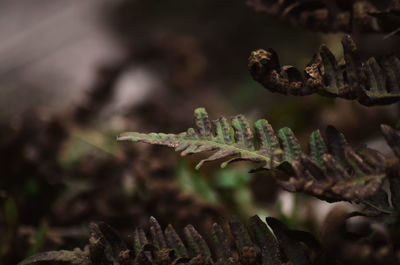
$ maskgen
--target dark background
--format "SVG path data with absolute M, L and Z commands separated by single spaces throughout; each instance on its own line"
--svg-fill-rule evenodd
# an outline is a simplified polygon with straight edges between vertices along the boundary
M 356 102 L 329 99 L 317 96 L 295 97 L 273 94 L 251 79 L 247 69 L 247 59 L 252 49 L 273 48 L 279 55 L 281 64 L 289 64 L 303 69 L 321 44 L 325 42 L 340 61 L 342 55 L 341 34 L 320 34 L 293 27 L 263 13 L 257 13 L 240 0 L 144 1 L 98 0 L 76 1 L 49 0 L 23 1 L 4 0 L 0 2 L 0 161 L 2 169 L 0 184 L 1 213 L 0 218 L 0 263 L 11 264 L 40 251 L 83 246 L 86 242 L 88 222 L 101 220 L 109 223 L 125 236 L 138 225 L 146 227 L 149 216 L 154 215 L 164 227 L 168 222 L 181 227 L 191 222 L 201 231 L 208 231 L 211 222 L 227 220 L 232 213 L 244 218 L 255 214 L 277 216 L 293 227 L 315 231 L 330 208 L 302 195 L 294 195 L 280 191 L 273 180 L 259 174 L 247 174 L 249 166 L 242 162 L 221 172 L 217 163 L 204 166 L 201 171 L 193 171 L 194 165 L 202 156 L 181 158 L 170 149 L 130 143 L 116 143 L 115 136 L 124 131 L 158 131 L 176 133 L 194 125 L 192 119 L 193 109 L 206 106 L 211 118 L 244 113 L 251 122 L 264 117 L 277 129 L 286 126 L 292 128 L 305 148 L 310 132 L 332 124 L 342 131 L 355 146 L 365 142 L 381 151 L 387 150 L 378 134 L 380 123 L 393 123 L 398 115 L 398 105 L 366 108 Z M 368 36 L 354 35 L 364 58 L 385 53 L 398 45 L 398 40 L 383 40 L 383 35 L 373 34 Z

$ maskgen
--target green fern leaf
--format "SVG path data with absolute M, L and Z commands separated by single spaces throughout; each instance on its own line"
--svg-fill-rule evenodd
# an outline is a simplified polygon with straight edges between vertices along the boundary
M 301 153 L 301 149 L 300 144 L 299 144 L 297 139 L 294 134 L 290 128 L 285 127 L 285 128 L 280 129 L 278 133 L 278 136 L 281 141 L 284 154 L 284 157 L 285 161 L 291 162 L 298 159 Z
M 292 131 L 288 128 L 284 128 L 280 130 L 277 137 L 270 124 L 265 120 L 258 120 L 255 125 L 253 130 L 244 115 L 239 115 L 232 117 L 230 126 L 226 118 L 222 117 L 216 120 L 211 123 L 205 108 L 199 108 L 194 111 L 196 129 L 190 128 L 185 132 L 178 134 L 152 133 L 147 134 L 134 132 L 124 133 L 119 136 L 117 140 L 129 140 L 135 142 L 142 142 L 152 144 L 162 145 L 173 147 L 176 151 L 180 151 L 182 156 L 209 151 L 215 151 L 212 155 L 207 158 L 200 161 L 196 167 L 196 169 L 200 168 L 203 163 L 225 158 L 231 158 L 221 164 L 221 168 L 233 161 L 240 160 L 246 160 L 263 163 L 263 168 L 269 168 L 277 166 L 286 160 L 291 161 L 298 158 L 301 152 L 300 146 Z M 279 140 L 281 141 L 284 154 L 283 159 L 277 155 L 281 149 Z
M 311 158 L 316 162 L 319 166 L 324 167 L 323 159 L 323 155 L 327 152 L 327 148 L 319 130 L 315 130 L 310 136 L 309 149 Z

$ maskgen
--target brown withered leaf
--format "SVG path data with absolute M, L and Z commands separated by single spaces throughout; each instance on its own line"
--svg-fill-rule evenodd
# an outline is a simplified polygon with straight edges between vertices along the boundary
M 298 191 L 308 193 L 317 197 L 331 202 L 341 200 L 360 202 L 375 195 L 387 177 L 385 169 L 385 162 L 387 158 L 382 154 L 375 150 L 366 147 L 355 150 L 347 144 L 342 134 L 332 127 L 327 127 L 327 147 L 321 139 L 318 144 L 321 151 L 319 156 L 320 160 L 317 160 L 311 156 L 304 153 L 300 154 L 300 159 L 292 162 L 290 166 L 292 173 L 288 172 L 292 177 L 279 180 L 280 185 L 286 189 L 293 192 Z
M 314 141 L 318 143 L 320 154 L 317 158 L 321 158 L 321 161 L 312 156 L 302 153 L 299 159 L 292 162 L 288 168 L 286 176 L 281 176 L 279 180 L 279 184 L 286 189 L 292 192 L 299 191 L 307 193 L 328 201 L 346 200 L 356 202 L 360 202 L 372 207 L 381 212 L 388 213 L 392 211 L 390 208 L 387 195 L 381 187 L 384 181 L 388 178 L 390 186 L 392 206 L 397 210 L 400 205 L 399 193 L 400 183 L 400 159 L 397 157 L 387 157 L 375 150 L 365 147 L 355 150 L 348 145 L 342 134 L 332 127 L 328 127 L 326 135 L 327 141 L 327 147 L 322 140 Z M 390 147 L 397 156 L 400 145 L 400 137 L 389 125 L 382 125 L 382 131 Z M 310 146 L 310 154 L 315 153 Z
M 400 209 L 400 135 L 391 127 L 387 125 L 381 125 L 381 130 L 386 140 L 396 156 L 387 160 L 385 164 L 386 172 L 388 176 L 390 185 L 391 196 L 392 204 L 395 209 Z
M 371 1 L 346 1 L 302 0 L 246 0 L 246 3 L 256 11 L 265 13 L 271 16 L 277 17 L 293 26 L 304 28 L 315 31 L 328 32 L 343 32 L 348 33 L 355 32 L 372 33 L 374 32 L 389 33 L 400 27 L 399 13 L 399 6 L 393 1 L 387 4 L 386 10 L 377 10 Z
M 338 97 L 351 100 L 356 100 L 360 103 L 367 106 L 376 105 L 385 105 L 394 103 L 400 101 L 400 62 L 399 58 L 392 54 L 382 58 L 379 60 L 373 57 L 364 62 L 361 61 L 355 43 L 351 37 L 347 35 L 342 40 L 345 64 L 339 66 L 339 64 L 330 50 L 323 44 L 318 53 L 306 67 L 304 76 L 295 68 L 291 66 L 280 66 L 278 56 L 272 49 L 266 50 L 260 49 L 252 52 L 249 58 L 248 67 L 253 79 L 261 84 L 270 91 L 288 95 L 306 96 L 314 93 L 329 97 Z
M 316 241 L 312 235 L 306 232 L 290 230 L 283 224 L 272 218 L 267 218 L 268 224 L 272 225 L 272 231 L 257 215 L 250 218 L 249 230 L 237 219 L 231 219 L 230 233 L 237 244 L 235 248 L 226 238 L 231 238 L 220 225 L 215 223 L 212 227 L 213 245 L 208 245 L 198 231 L 191 225 L 186 226 L 183 231 L 186 244 L 170 224 L 163 232 L 159 223 L 154 217 L 150 218 L 149 237 L 142 228 L 136 228 L 132 237 L 132 248 L 120 248 L 126 244 L 120 241 L 120 236 L 110 227 L 104 223 L 90 225 L 91 232 L 89 252 L 61 251 L 53 251 L 42 253 L 24 260 L 20 264 L 25 265 L 41 261 L 69 261 L 75 264 L 93 265 L 104 264 L 173 265 L 181 263 L 189 264 L 246 265 L 255 264 L 253 265 L 270 264 L 278 265 L 289 264 L 309 264 L 307 261 L 312 259 L 313 252 L 304 247 L 301 242 L 310 247 L 308 243 L 311 237 L 312 242 Z M 292 236 L 296 234 L 308 234 L 302 237 Z M 249 235 L 254 234 L 254 241 Z M 61 254 L 68 258 L 60 258 Z

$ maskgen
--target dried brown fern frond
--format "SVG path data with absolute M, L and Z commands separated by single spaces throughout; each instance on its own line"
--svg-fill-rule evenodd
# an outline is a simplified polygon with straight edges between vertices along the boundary
M 287 179 L 278 181 L 282 187 L 292 192 L 299 191 L 308 193 L 326 201 L 347 200 L 357 202 L 363 202 L 377 193 L 387 176 L 385 169 L 385 162 L 387 159 L 384 155 L 375 150 L 365 147 L 355 150 L 347 144 L 343 136 L 334 128 L 330 126 L 326 129 L 327 148 L 321 139 L 319 141 L 320 150 L 327 150 L 321 156 L 319 161 L 312 158 L 312 156 L 302 153 L 300 159 L 291 163 L 292 176 Z
M 338 97 L 353 100 L 357 100 L 362 104 L 367 106 L 392 104 L 400 100 L 400 59 L 394 55 L 390 55 L 380 59 L 372 57 L 365 62 L 361 61 L 355 43 L 351 37 L 347 35 L 343 38 L 342 43 L 344 51 L 344 64 L 339 64 L 329 49 L 323 44 L 318 52 L 304 70 L 304 75 L 297 69 L 292 66 L 280 66 L 278 55 L 272 49 L 266 50 L 261 49 L 252 52 L 249 58 L 248 66 L 253 79 L 257 81 L 270 91 L 288 95 L 293 95 L 304 96 L 316 93 L 324 96 L 333 97 Z
M 391 127 L 387 125 L 382 125 L 381 128 L 383 134 L 386 140 L 391 147 L 395 156 L 395 157 L 388 159 L 385 164 L 386 172 L 388 176 L 390 185 L 391 197 L 392 204 L 395 209 L 400 209 L 400 135 L 396 133 L 396 131 Z
M 314 160 L 312 156 L 302 153 L 299 160 L 293 161 L 291 164 L 289 175 L 293 172 L 291 177 L 280 177 L 279 183 L 283 187 L 288 190 L 293 192 L 298 191 L 307 193 L 328 201 L 345 200 L 361 203 L 373 208 L 380 213 L 390 214 L 400 209 L 400 135 L 391 127 L 387 125 L 381 125 L 381 131 L 389 146 L 395 155 L 394 157 L 387 157 L 375 150 L 365 147 L 355 150 L 348 145 L 341 134 L 337 130 L 332 127 L 327 128 L 326 136 L 328 145 L 328 151 L 321 156 L 321 161 Z M 390 194 L 390 198 L 381 187 L 386 178 L 389 182 Z M 323 145 L 321 140 L 319 146 Z M 326 149 L 323 146 L 321 150 Z
M 211 123 L 205 109 L 199 108 L 195 112 L 196 129 L 190 128 L 185 132 L 178 134 L 151 133 L 147 134 L 133 132 L 122 134 L 118 140 L 129 140 L 135 142 L 142 142 L 173 147 L 183 155 L 213 151 L 214 153 L 199 163 L 198 167 L 208 161 L 230 158 L 227 162 L 221 163 L 222 167 L 235 160 L 245 160 L 262 163 L 260 168 L 278 172 L 277 176 L 282 187 L 290 191 L 301 191 L 329 201 L 345 200 L 359 202 L 363 202 L 380 191 L 381 185 L 388 176 L 386 163 L 389 159 L 377 151 L 367 148 L 363 148 L 355 150 L 347 143 L 343 135 L 332 127 L 328 127 L 325 142 L 318 130 L 313 132 L 310 137 L 308 154 L 302 151 L 301 147 L 292 131 L 288 128 L 283 128 L 276 134 L 270 124 L 265 120 L 258 120 L 252 128 L 244 116 L 240 115 L 232 117 L 232 124 L 228 123 L 226 118 L 222 117 Z M 394 132 L 387 137 L 389 145 L 396 150 L 396 137 Z
M 277 17 L 296 27 L 300 27 L 315 31 L 328 32 L 344 32 L 348 33 L 355 32 L 362 32 L 369 33 L 376 32 L 389 33 L 400 29 L 400 7 L 397 1 L 386 1 L 387 9 L 383 10 L 378 10 L 371 1 L 361 1 L 357 0 L 345 1 L 304 0 L 246 0 L 247 4 L 257 11 L 263 12 L 269 15 Z
M 48 260 L 61 261 L 68 261 L 74 264 L 98 265 L 115 264 L 125 265 L 130 264 L 148 265 L 152 264 L 163 265 L 184 263 L 194 265 L 218 264 L 223 265 L 244 264 L 248 265 L 269 264 L 314 264 L 315 254 L 319 252 L 319 244 L 312 235 L 305 232 L 291 230 L 284 224 L 276 219 L 270 217 L 266 220 L 270 228 L 257 216 L 250 217 L 249 230 L 237 219 L 232 219 L 230 223 L 230 233 L 225 233 L 222 227 L 215 222 L 212 227 L 212 234 L 213 244 L 209 245 L 192 225 L 188 225 L 183 229 L 184 241 L 170 224 L 163 230 L 155 218 L 150 217 L 150 233 L 146 233 L 142 228 L 136 228 L 129 242 L 125 243 L 114 229 L 104 223 L 93 223 L 89 226 L 91 231 L 88 245 L 84 251 L 77 249 L 73 251 L 52 251 L 38 254 L 22 261 L 19 265 L 24 265 Z M 227 238 L 233 238 L 235 244 L 230 244 Z

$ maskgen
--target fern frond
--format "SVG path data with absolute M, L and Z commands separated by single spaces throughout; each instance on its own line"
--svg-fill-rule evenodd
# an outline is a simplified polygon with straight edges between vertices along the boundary
M 374 200 L 373 196 L 382 191 L 381 187 L 384 181 L 388 178 L 390 184 L 392 204 L 396 210 L 400 207 L 400 195 L 399 191 L 400 185 L 400 136 L 396 133 L 394 129 L 387 125 L 381 125 L 382 132 L 389 146 L 393 151 L 396 157 L 387 157 L 375 150 L 365 147 L 355 150 L 348 145 L 342 134 L 332 127 L 328 127 L 326 132 L 327 146 L 325 144 L 315 132 L 311 137 L 310 144 L 310 155 L 302 153 L 299 159 L 291 163 L 291 168 L 293 172 L 292 176 L 287 179 L 283 179 L 278 180 L 281 186 L 290 191 L 306 192 L 319 198 L 329 201 L 345 200 L 364 203 L 368 200 Z M 389 208 L 390 203 L 386 202 Z
M 200 168 L 203 163 L 220 159 L 231 158 L 220 165 L 224 167 L 229 163 L 240 159 L 263 163 L 262 167 L 268 169 L 277 166 L 284 161 L 290 162 L 298 157 L 301 151 L 300 146 L 292 131 L 288 128 L 281 128 L 277 136 L 267 120 L 258 120 L 252 129 L 244 115 L 239 115 L 232 117 L 230 125 L 225 117 L 221 117 L 211 123 L 205 108 L 199 108 L 194 111 L 196 129 L 190 128 L 185 132 L 178 134 L 150 133 L 146 134 L 134 132 L 124 133 L 119 136 L 117 140 L 129 140 L 135 142 L 142 142 L 152 144 L 163 145 L 175 148 L 176 151 L 180 151 L 182 156 L 209 151 L 215 152 L 209 157 L 200 161 L 196 168 Z M 282 148 L 283 156 L 279 154 Z
M 399 12 L 400 4 L 393 1 L 389 4 L 387 9 L 381 11 L 376 9 L 370 1 L 352 1 L 337 3 L 340 1 L 330 1 L 316 0 L 312 1 L 274 0 L 246 0 L 247 4 L 252 7 L 255 11 L 263 12 L 271 16 L 279 17 L 282 20 L 294 26 L 304 28 L 315 31 L 328 32 L 343 32 L 350 33 L 354 31 L 368 33 L 378 32 L 383 33 L 389 33 L 394 31 L 400 27 L 400 16 Z
M 266 50 L 260 49 L 251 53 L 248 65 L 252 77 L 266 88 L 272 92 L 277 92 L 282 94 L 304 96 L 316 93 L 324 96 L 345 98 L 346 99 L 357 100 L 362 104 L 367 106 L 391 104 L 400 101 L 400 60 L 395 55 L 391 55 L 378 60 L 372 57 L 365 62 L 361 61 L 358 54 L 356 45 L 350 36 L 345 36 L 342 41 L 345 62 L 342 66 L 337 62 L 334 56 L 326 46 L 322 45 L 318 53 L 312 60 L 305 69 L 305 76 L 302 75 L 299 70 L 291 66 L 280 66 L 278 55 L 272 50 Z
M 17 264 L 20 265 L 25 265 L 42 262 L 45 261 L 55 261 L 68 262 L 72 264 L 83 265 L 88 265 L 92 264 L 89 258 L 87 253 L 79 249 L 75 249 L 71 251 L 66 250 L 52 251 L 51 251 L 40 253 L 37 254 L 27 258 L 19 263 Z
M 386 173 L 389 179 L 390 189 L 391 195 L 391 199 L 393 207 L 398 210 L 400 209 L 400 135 L 396 133 L 396 131 L 391 127 L 387 125 L 381 125 L 381 129 L 384 136 L 389 145 L 394 153 L 395 157 L 388 159 L 385 163 Z
M 332 126 L 328 126 L 326 133 L 326 142 L 318 130 L 310 134 L 309 153 L 302 151 L 300 145 L 292 131 L 288 128 L 283 128 L 276 134 L 269 123 L 265 120 L 258 120 L 252 129 L 243 115 L 233 116 L 231 124 L 223 117 L 211 123 L 205 108 L 197 108 L 195 112 L 195 119 L 196 129 L 190 128 L 185 132 L 178 134 L 151 133 L 147 134 L 135 133 L 123 133 L 118 139 L 162 145 L 173 147 L 183 155 L 208 151 L 215 151 L 212 155 L 199 162 L 197 169 L 205 162 L 229 157 L 228 161 L 221 163 L 222 166 L 239 159 L 262 163 L 261 169 L 268 169 L 272 172 L 280 171 L 278 182 L 285 189 L 292 192 L 304 192 L 328 201 L 337 201 L 344 200 L 360 202 L 375 195 L 380 189 L 384 181 L 388 176 L 385 164 L 388 158 L 376 151 L 368 148 L 354 150 L 346 141 L 343 135 Z M 388 143 L 398 153 L 398 136 L 384 126 Z
M 212 245 L 208 244 L 192 225 L 187 225 L 183 230 L 185 241 L 181 238 L 171 225 L 163 231 L 156 218 L 150 217 L 150 237 L 140 228 L 136 228 L 133 237 L 133 248 L 125 247 L 119 248 L 127 245 L 113 229 L 104 223 L 90 225 L 91 235 L 89 242 L 89 252 L 83 255 L 82 264 L 92 265 L 105 264 L 115 264 L 126 265 L 130 264 L 147 265 L 153 264 L 158 265 L 190 264 L 245 265 L 251 264 L 258 265 L 309 264 L 317 241 L 312 235 L 306 232 L 291 230 L 284 224 L 275 218 L 267 218 L 268 226 L 273 227 L 272 232 L 258 216 L 253 216 L 250 220 L 250 230 L 246 229 L 244 225 L 235 218 L 230 223 L 230 234 L 226 233 L 220 225 L 216 223 L 212 225 Z M 28 258 L 19 264 L 25 265 L 45 260 L 61 260 L 54 256 L 55 251 L 50 251 Z M 292 235 L 298 233 L 307 234 L 307 240 L 297 238 Z M 233 249 L 228 239 L 233 238 L 236 245 Z M 65 253 L 70 252 L 62 250 L 56 253 Z M 39 259 L 34 257 L 49 257 L 46 259 Z M 249 235 L 254 234 L 254 241 Z M 103 248 L 98 248 L 100 243 Z

